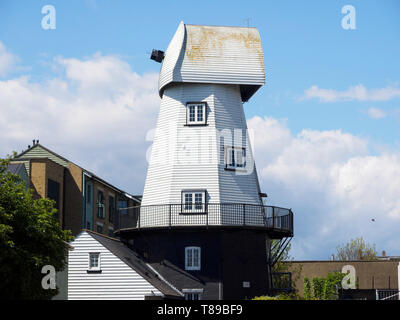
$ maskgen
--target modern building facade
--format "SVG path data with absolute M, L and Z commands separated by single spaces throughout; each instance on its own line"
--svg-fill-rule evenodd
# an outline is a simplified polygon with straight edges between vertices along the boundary
M 293 236 L 293 215 L 290 209 L 266 206 L 264 202 L 266 196 L 260 189 L 244 113 L 243 105 L 265 82 L 264 62 L 260 36 L 256 28 L 198 26 L 180 23 L 165 53 L 158 51 L 152 53 L 156 61 L 162 62 L 159 81 L 160 109 L 141 205 L 119 214 L 116 234 L 133 249 L 144 257 L 156 269 L 189 299 L 244 299 L 268 293 L 271 288 L 271 239 L 277 239 L 283 241 Z
M 28 187 L 33 188 L 35 197 L 46 197 L 55 201 L 55 207 L 58 209 L 57 216 L 63 229 L 71 230 L 73 235 L 77 235 L 83 229 L 93 230 L 106 235 L 113 235 L 114 231 L 114 216 L 118 209 L 140 204 L 139 199 L 116 187 L 89 171 L 50 150 L 38 143 L 35 143 L 26 150 L 11 160 L 11 166 L 23 165 L 27 176 L 26 180 Z

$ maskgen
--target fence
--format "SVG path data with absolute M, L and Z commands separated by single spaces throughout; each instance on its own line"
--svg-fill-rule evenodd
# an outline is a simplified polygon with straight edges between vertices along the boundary
M 400 300 L 400 291 L 398 290 L 381 290 L 377 289 L 376 292 L 376 300 Z
M 213 204 L 194 204 L 191 208 L 181 204 L 170 204 L 141 206 L 119 209 L 115 219 L 115 230 L 156 227 L 198 226 L 247 226 L 262 227 L 277 230 L 287 231 L 289 234 L 293 234 L 293 215 L 292 210 L 273 206 L 232 203 L 228 204 Z

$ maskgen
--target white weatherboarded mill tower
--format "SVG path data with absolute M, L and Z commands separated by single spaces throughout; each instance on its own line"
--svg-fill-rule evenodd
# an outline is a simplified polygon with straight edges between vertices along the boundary
M 256 171 L 254 167 L 243 107 L 242 103 L 248 100 L 265 81 L 263 54 L 259 33 L 256 28 L 222 27 L 187 25 L 181 22 L 166 52 L 160 73 L 159 92 L 162 101 L 141 205 L 179 204 L 191 201 L 212 204 L 229 203 L 262 204 Z M 208 219 L 214 223 L 223 222 L 221 212 L 216 213 Z M 142 214 L 143 225 L 155 222 Z M 199 219 L 193 216 L 193 222 Z
M 168 261 L 202 280 L 198 283 L 170 274 L 177 288 L 191 291 L 190 296 L 211 299 L 233 299 L 265 294 L 271 289 L 270 266 L 274 258 L 268 254 L 271 239 L 289 239 L 293 232 L 293 218 L 291 210 L 263 205 L 262 198 L 267 195 L 261 193 L 249 138 L 243 106 L 265 82 L 264 60 L 260 36 L 256 28 L 190 25 L 181 22 L 165 53 L 153 50 L 152 59 L 162 63 L 159 81 L 159 92 L 161 103 L 141 205 L 129 213 L 119 217 L 120 225 L 118 232 L 121 238 L 131 239 L 135 250 L 144 254 L 151 261 L 165 265 L 162 261 Z M 172 269 L 164 269 L 166 279 Z M 198 295 L 198 286 L 204 291 Z

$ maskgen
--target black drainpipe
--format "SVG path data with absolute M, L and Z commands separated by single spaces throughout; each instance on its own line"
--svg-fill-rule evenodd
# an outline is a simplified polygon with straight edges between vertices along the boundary
M 65 227 L 65 209 L 66 203 L 65 199 L 66 189 L 66 169 L 64 166 L 63 177 L 63 198 L 62 215 L 62 228 L 64 231 Z

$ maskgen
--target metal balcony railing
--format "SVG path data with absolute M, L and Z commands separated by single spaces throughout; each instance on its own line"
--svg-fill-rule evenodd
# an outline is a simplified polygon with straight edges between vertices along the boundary
M 257 227 L 286 232 L 288 236 L 292 236 L 293 232 L 293 210 L 272 206 L 235 203 L 213 204 L 214 203 L 200 204 L 189 205 L 181 204 L 169 204 L 141 206 L 120 209 L 116 212 L 114 226 L 115 230 L 150 228 L 165 227 L 202 226 L 234 226 Z

